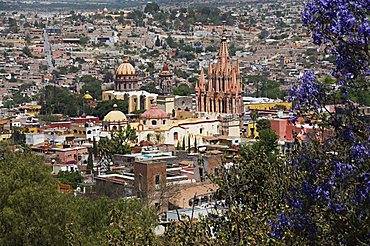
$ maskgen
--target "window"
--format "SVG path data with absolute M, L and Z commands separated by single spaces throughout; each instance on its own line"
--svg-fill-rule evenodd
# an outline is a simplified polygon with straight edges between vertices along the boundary
M 157 121 L 156 120 L 152 120 L 152 125 L 157 125 Z
M 200 134 L 203 134 L 203 128 L 200 128 L 199 132 L 200 130 Z
M 219 169 L 217 166 L 214 170 L 215 177 L 216 176 L 220 175 L 219 174 Z
M 146 120 L 145 121 L 144 119 L 143 124 L 146 125 Z
M 174 138 L 174 140 L 177 141 L 178 139 L 178 132 L 174 132 L 174 136 L 173 134 Z
M 90 129 L 89 131 L 88 129 L 87 134 L 91 134 L 92 133 Z
M 163 120 L 163 125 L 167 124 L 166 123 L 166 120 Z
M 158 185 L 160 184 L 160 175 L 156 175 L 155 178 L 155 184 Z

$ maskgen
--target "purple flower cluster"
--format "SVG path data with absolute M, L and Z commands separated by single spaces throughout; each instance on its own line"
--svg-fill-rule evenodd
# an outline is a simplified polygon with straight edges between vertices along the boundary
M 320 45 L 324 44 L 331 48 L 330 52 L 336 56 L 336 62 L 337 68 L 335 72 L 335 77 L 341 77 L 347 80 L 367 73 L 369 70 L 369 53 L 367 52 L 370 41 L 370 0 L 308 0 L 305 5 L 302 15 L 303 23 L 312 30 L 312 37 L 315 44 Z
M 316 80 L 316 77 L 312 71 L 306 71 L 301 78 L 298 86 L 293 86 L 290 90 L 290 97 L 289 101 L 295 101 L 296 103 L 295 109 L 298 110 L 302 109 L 309 110 L 320 110 L 323 105 L 322 99 L 326 97 L 325 89 L 326 89 L 324 85 Z
M 281 240 L 285 232 L 289 230 L 296 230 L 312 239 L 314 239 L 316 236 L 317 229 L 315 225 L 313 225 L 311 219 L 307 216 L 301 213 L 294 212 L 290 211 L 286 211 L 278 213 L 278 218 L 275 220 L 269 220 L 269 224 L 271 227 L 270 236 L 279 240 Z M 304 231 L 301 230 L 304 229 Z
M 370 153 L 369 144 L 357 142 L 352 146 L 350 150 L 350 154 L 353 159 L 353 160 L 357 160 L 359 162 L 364 162 L 366 158 L 367 159 L 370 159 Z

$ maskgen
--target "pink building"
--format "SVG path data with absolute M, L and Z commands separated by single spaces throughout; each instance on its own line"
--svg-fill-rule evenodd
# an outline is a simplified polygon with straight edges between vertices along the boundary
M 317 125 L 313 124 L 297 124 L 295 125 L 291 123 L 289 119 L 270 119 L 271 127 L 275 132 L 278 136 L 278 139 L 282 141 L 286 141 L 290 142 L 294 140 L 293 132 L 295 132 L 298 140 L 302 141 L 315 139 L 321 141 L 329 137 L 333 133 L 328 129 L 323 132 L 319 129 Z
M 77 164 L 87 158 L 88 154 L 88 148 L 86 147 L 71 147 L 69 148 L 54 148 L 50 149 L 50 151 L 56 154 L 60 160 L 61 163 L 68 164 Z

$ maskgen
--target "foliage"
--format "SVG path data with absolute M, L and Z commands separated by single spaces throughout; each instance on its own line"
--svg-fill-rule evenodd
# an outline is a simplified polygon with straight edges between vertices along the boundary
M 159 11 L 160 11 L 159 5 L 157 3 L 153 2 L 148 2 L 150 3 L 147 3 L 144 9 L 144 12 L 147 13 L 154 14 L 158 12 Z
M 111 133 L 111 137 L 109 138 L 104 138 L 99 141 L 99 147 L 98 147 L 100 154 L 100 156 L 104 156 L 110 158 L 115 154 L 126 154 L 131 153 L 130 143 L 135 143 L 137 140 L 136 130 L 129 125 L 127 127 L 121 128 L 117 131 L 112 131 Z
M 269 80 L 266 76 L 258 75 L 252 75 L 247 77 L 248 81 L 255 84 L 256 88 L 255 96 L 258 97 L 278 98 L 282 99 L 286 94 L 284 91 L 280 90 L 280 86 L 278 81 L 273 80 Z
M 329 241 L 335 244 L 369 244 L 369 226 L 370 221 L 369 198 L 370 134 L 368 125 L 359 114 L 358 105 L 353 103 L 348 92 L 355 93 L 361 93 L 368 88 L 369 54 L 368 45 L 370 34 L 369 20 L 370 6 L 368 1 L 321 1 L 311 0 L 306 3 L 303 15 L 303 22 L 312 32 L 312 36 L 315 44 L 328 47 L 325 51 L 336 57 L 332 80 L 319 80 L 312 71 L 306 71 L 299 83 L 291 89 L 291 100 L 296 101 L 294 123 L 298 116 L 302 116 L 312 124 L 312 119 L 320 122 L 316 135 L 312 136 L 309 143 L 296 146 L 296 149 L 288 161 L 295 176 L 296 185 L 292 187 L 286 197 L 288 208 L 280 213 L 276 221 L 272 223 L 272 236 L 279 239 L 299 241 L 303 243 L 321 244 Z M 336 108 L 335 112 L 328 112 L 324 106 L 329 102 L 334 102 L 341 105 Z
M 111 111 L 113 110 L 113 105 L 116 104 L 117 104 L 119 110 L 123 112 L 124 113 L 128 113 L 128 101 L 126 100 L 119 100 L 113 99 L 115 100 L 104 101 L 98 102 L 97 106 L 95 107 L 93 111 L 93 115 L 98 117 L 102 120 L 105 116 L 107 114 Z
M 171 48 L 175 48 L 177 47 L 177 43 L 175 41 L 170 34 L 166 39 L 166 41 L 167 45 Z
M 65 209 L 67 206 L 61 195 L 56 192 L 56 185 L 51 177 L 49 169 L 42 164 L 42 158 L 26 153 L 13 153 L 7 150 L 2 147 L 0 151 L 8 154 L 0 158 L 0 190 L 1 188 L 0 197 L 0 245 L 40 245 L 53 244 L 60 241 L 61 245 L 66 245 L 66 239 L 63 231 L 65 226 L 71 218 L 69 210 Z
M 42 106 L 41 113 L 46 115 L 53 114 L 61 114 L 71 116 L 78 116 L 82 110 L 82 98 L 79 97 L 73 94 L 67 89 L 48 85 L 44 89 L 40 94 L 40 105 Z
M 155 236 L 152 228 L 156 225 L 156 216 L 153 210 L 147 209 L 143 209 L 144 205 L 142 201 L 136 200 L 123 200 L 121 199 L 116 202 L 111 210 L 109 214 L 110 221 L 110 225 L 106 233 L 107 241 L 108 245 L 120 245 L 125 244 L 131 242 L 130 244 L 135 245 L 153 245 L 155 241 Z
M 84 76 L 83 76 L 78 80 L 82 83 L 84 83 L 80 91 L 81 94 L 85 94 L 87 90 L 91 96 L 95 99 L 100 100 L 102 96 L 102 92 L 101 87 L 102 82 L 99 80 L 90 75 L 86 75 Z
M 151 82 L 147 84 L 146 85 L 141 87 L 140 90 L 144 90 L 150 93 L 154 93 L 158 94 L 159 92 L 159 90 L 154 82 Z
M 28 46 L 25 46 L 22 50 L 22 51 L 26 56 L 31 57 L 32 57 L 32 54 Z
M 176 88 L 173 89 L 173 90 L 174 95 L 185 96 L 189 96 L 192 92 L 193 94 L 193 90 L 189 88 L 189 86 L 185 84 L 182 84 Z
M 89 148 L 88 155 L 87 166 L 87 170 L 91 172 L 93 171 L 93 149 Z
M 139 242 L 144 245 L 154 241 L 153 228 L 156 224 L 156 216 L 153 210 L 147 209 L 143 203 L 134 199 L 125 200 L 121 199 L 113 200 L 102 198 L 93 200 L 64 193 L 57 193 L 56 180 L 51 177 L 50 168 L 45 165 L 42 158 L 31 153 L 10 150 L 8 146 L 1 144 L 0 151 L 0 244 L 5 246 L 11 245 L 111 245 L 119 240 L 122 245 L 135 245 Z
M 270 34 L 267 30 L 262 30 L 258 36 L 259 39 L 263 40 L 267 38 Z
M 19 145 L 24 145 L 26 142 L 26 138 L 25 134 L 20 130 L 22 129 L 17 128 L 13 128 L 13 132 L 11 138 L 13 143 Z
M 70 185 L 73 189 L 76 189 L 78 184 L 81 183 L 82 183 L 82 176 L 80 172 L 74 171 L 76 172 L 60 171 L 56 176 L 59 182 Z

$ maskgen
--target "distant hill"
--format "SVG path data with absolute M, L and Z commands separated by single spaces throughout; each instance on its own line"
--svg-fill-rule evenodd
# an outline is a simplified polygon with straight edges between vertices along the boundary
M 145 5 L 148 1 L 148 0 L 77 0 L 41 0 L 37 1 L 31 0 L 0 0 L 0 11 L 11 11 L 32 9 L 36 10 L 55 9 L 97 9 L 108 8 L 113 9 L 126 8 L 137 7 Z M 208 6 L 212 3 L 212 6 L 235 5 L 241 5 L 245 3 L 257 2 L 275 2 L 278 0 L 208 0 L 158 0 L 151 2 L 155 2 L 164 7 L 176 6 L 176 7 L 199 6 L 205 5 Z

